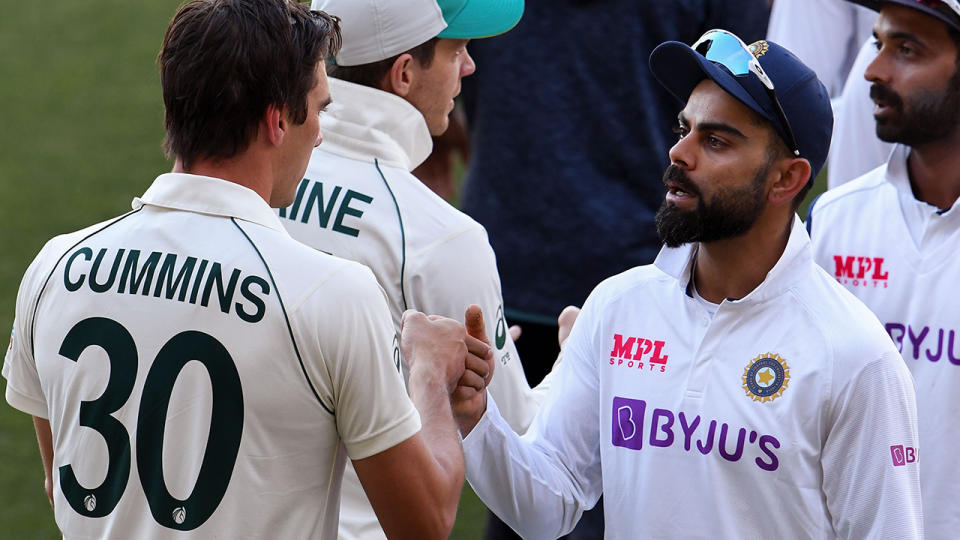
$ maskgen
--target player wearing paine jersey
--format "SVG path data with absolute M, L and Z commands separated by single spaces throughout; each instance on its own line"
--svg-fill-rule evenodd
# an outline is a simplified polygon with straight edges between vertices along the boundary
M 960 3 L 903 1 L 862 3 L 880 11 L 874 26 L 875 56 L 860 76 L 869 81 L 877 137 L 895 145 L 887 163 L 861 177 L 828 192 L 817 200 L 808 219 L 815 259 L 838 282 L 865 303 L 882 322 L 912 374 L 916 385 L 922 458 L 917 460 L 922 488 L 925 532 L 929 539 L 956 538 L 960 525 L 960 501 L 958 497 L 955 450 L 960 443 L 960 423 L 955 412 L 960 399 L 960 312 L 956 307 L 954 278 L 960 274 L 960 153 L 956 152 L 960 144 Z
M 664 180 L 667 196 L 657 215 L 657 230 L 666 245 L 653 265 L 635 268 L 601 283 L 588 298 L 566 344 L 551 387 L 529 431 L 521 439 L 504 424 L 494 400 L 472 395 L 473 414 L 458 415 L 471 486 L 491 509 L 526 538 L 552 538 L 567 532 L 603 492 L 606 531 L 609 538 L 922 538 L 915 399 L 910 375 L 878 322 L 863 305 L 814 264 L 808 237 L 794 212 L 827 154 L 832 116 L 827 92 L 811 70 L 780 45 L 762 40 L 748 46 L 728 32 L 713 29 L 691 46 L 669 41 L 653 51 L 649 64 L 656 78 L 683 103 Z
M 424 538 L 445 538 L 451 529 L 463 480 L 463 460 L 448 395 L 458 381 L 482 387 L 486 369 L 464 373 L 465 364 L 480 368 L 491 350 L 454 321 L 410 312 L 404 315 L 402 336 L 396 334 L 382 290 L 365 267 L 311 249 L 290 238 L 271 208 L 289 205 L 312 150 L 321 141 L 319 116 L 330 100 L 323 59 L 337 50 L 340 41 L 338 19 L 287 0 L 192 0 L 176 13 L 167 31 L 159 58 L 166 115 L 166 149 L 175 159 L 173 173 L 160 175 L 127 215 L 49 240 L 25 273 L 17 300 L 15 332 L 3 366 L 7 402 L 34 417 L 52 506 L 64 538 L 336 538 L 341 476 L 345 461 L 350 458 L 388 534 Z M 410 364 L 409 398 L 399 371 L 400 348 Z M 471 329 L 478 333 L 480 314 L 473 308 Z
M 333 103 L 321 121 L 326 142 L 315 150 L 291 205 L 279 211 L 280 220 L 294 238 L 317 249 L 368 265 L 385 289 L 396 325 L 406 308 L 446 316 L 459 316 L 467 305 L 476 303 L 483 307 L 497 362 L 491 388 L 511 426 L 522 433 L 534 414 L 541 394 L 531 391 L 506 324 L 497 265 L 484 228 L 431 191 L 410 172 L 431 154 L 431 137 L 447 130 L 454 97 L 460 92 L 460 79 L 473 73 L 475 66 L 467 50 L 468 40 L 504 33 L 518 23 L 524 8 L 523 0 L 315 0 L 313 6 L 342 18 L 344 41 L 329 70 Z M 374 538 L 383 536 L 375 516 L 348 467 L 341 510 L 341 535 L 345 538 Z

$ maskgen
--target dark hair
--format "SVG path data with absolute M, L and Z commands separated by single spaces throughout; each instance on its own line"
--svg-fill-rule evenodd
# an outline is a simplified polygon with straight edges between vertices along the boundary
M 380 89 L 384 79 L 397 59 L 403 54 L 410 54 L 423 68 L 428 68 L 434 59 L 436 44 L 440 38 L 435 37 L 409 50 L 384 60 L 356 66 L 340 66 L 331 61 L 328 65 L 327 72 L 329 76 L 364 86 Z
M 165 107 L 165 152 L 179 159 L 188 170 L 197 159 L 228 159 L 245 150 L 256 135 L 259 123 L 268 106 L 288 106 L 293 121 L 299 125 L 307 119 L 307 95 L 317 83 L 316 71 L 317 63 L 338 51 L 341 43 L 339 19 L 289 0 L 192 0 L 181 7 L 173 18 L 167 30 L 158 59 Z

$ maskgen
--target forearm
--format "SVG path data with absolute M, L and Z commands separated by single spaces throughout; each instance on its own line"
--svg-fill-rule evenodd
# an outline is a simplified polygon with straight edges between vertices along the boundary
M 473 431 L 463 441 L 467 470 L 467 478 L 475 492 L 496 515 L 525 538 L 555 538 L 567 533 L 575 527 L 583 511 L 592 507 L 599 496 L 599 460 L 596 468 L 589 471 L 589 478 L 584 486 L 575 479 L 571 471 L 556 459 L 557 452 L 545 452 L 546 446 L 534 442 L 513 432 L 499 413 L 496 405 L 491 399 L 487 404 L 487 412 Z M 571 464 L 582 460 L 570 455 Z
M 441 374 L 415 366 L 411 372 L 408 387 L 410 397 L 420 414 L 423 427 L 421 433 L 432 458 L 432 467 L 422 475 L 425 483 L 424 487 L 434 497 L 436 508 L 441 509 L 445 521 L 452 523 L 455 518 L 457 506 L 464 479 L 465 465 L 461 446 L 449 399 L 449 392 Z
M 53 451 L 52 434 L 49 422 L 47 419 L 34 416 L 33 421 L 37 437 L 44 473 L 44 489 L 51 506 L 53 506 L 53 478 L 52 473 Z

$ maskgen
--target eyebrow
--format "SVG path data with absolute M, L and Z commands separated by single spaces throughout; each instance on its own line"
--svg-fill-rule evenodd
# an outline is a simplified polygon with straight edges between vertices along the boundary
M 697 130 L 710 131 L 725 133 L 744 140 L 749 139 L 746 135 L 731 125 L 717 121 L 705 121 L 697 124 Z M 678 119 L 681 124 L 688 127 L 690 123 L 682 112 L 678 115 Z
M 905 31 L 895 31 L 883 36 L 889 40 L 893 40 L 900 39 L 916 43 L 923 47 L 927 48 L 927 44 L 921 39 L 919 35 Z M 874 39 L 879 40 L 881 39 L 880 34 L 875 30 L 872 32 Z

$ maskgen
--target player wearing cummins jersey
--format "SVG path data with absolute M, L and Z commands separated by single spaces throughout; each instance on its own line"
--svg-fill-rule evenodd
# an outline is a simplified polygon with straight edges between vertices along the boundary
M 922 451 L 918 459 L 923 499 L 926 538 L 937 539 L 955 538 L 960 527 L 960 509 L 955 470 L 955 451 L 960 442 L 960 423 L 955 412 L 960 399 L 960 313 L 953 295 L 955 278 L 960 275 L 960 212 L 957 201 L 960 190 L 960 157 L 956 151 L 960 133 L 960 81 L 957 68 L 960 49 L 960 5 L 950 2 L 919 3 L 908 0 L 874 5 L 881 12 L 874 28 L 877 53 L 862 76 L 871 84 L 877 137 L 896 144 L 887 164 L 822 195 L 812 207 L 808 221 L 816 261 L 843 286 L 865 303 L 884 325 L 915 379 Z
M 340 481 L 345 461 L 351 458 L 388 531 L 424 537 L 449 535 L 462 482 L 462 457 L 447 394 L 463 373 L 465 336 L 459 323 L 407 313 L 399 344 L 382 291 L 367 268 L 311 249 L 290 238 L 271 207 L 288 204 L 313 147 L 320 142 L 319 113 L 330 100 L 322 60 L 339 46 L 337 19 L 287 0 L 196 0 L 184 5 L 171 22 L 159 57 L 167 118 L 167 148 L 176 159 L 173 173 L 160 175 L 126 215 L 49 241 L 27 270 L 18 294 L 14 335 L 3 366 L 8 403 L 34 416 L 56 521 L 65 538 L 337 538 Z M 400 346 L 412 365 L 408 398 L 399 369 Z
M 608 538 L 922 538 L 915 400 L 909 373 L 876 320 L 865 307 L 814 264 L 808 237 L 794 212 L 827 154 L 832 116 L 827 93 L 812 71 L 779 45 L 763 41 L 748 46 L 726 31 L 712 30 L 691 47 L 677 42 L 662 43 L 649 57 L 656 78 L 684 104 L 676 129 L 680 139 L 670 151 L 671 164 L 663 177 L 668 192 L 657 217 L 657 230 L 666 245 L 653 265 L 636 268 L 602 282 L 589 297 L 564 348 L 564 360 L 529 431 L 521 439 L 508 430 L 492 401 L 459 418 L 469 481 L 484 502 L 525 538 L 553 538 L 573 528 L 582 509 L 591 507 L 602 493 Z

